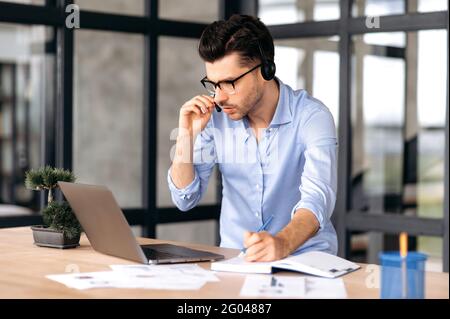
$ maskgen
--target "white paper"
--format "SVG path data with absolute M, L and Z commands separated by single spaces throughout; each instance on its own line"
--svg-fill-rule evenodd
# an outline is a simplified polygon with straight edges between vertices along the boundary
M 152 289 L 181 290 L 195 290 L 199 289 L 208 281 L 218 280 L 217 277 L 208 274 L 196 275 L 201 272 L 193 267 L 191 274 L 184 274 L 179 270 L 164 269 L 160 267 L 148 271 L 124 269 L 112 271 L 84 273 L 76 273 L 57 275 L 49 275 L 45 277 L 63 284 L 68 287 L 77 289 L 106 288 L 129 288 Z
M 185 277 L 189 277 L 193 280 L 201 280 L 209 282 L 216 282 L 220 280 L 212 271 L 206 270 L 196 264 L 171 264 L 169 265 L 110 265 L 111 269 L 115 271 L 138 273 L 152 274 L 156 276 L 168 276 L 171 278 Z
M 248 275 L 240 292 L 241 296 L 255 297 L 288 298 L 302 298 L 305 293 L 304 281 L 303 277 L 289 277 L 261 275 Z
M 247 275 L 245 281 L 240 292 L 241 296 L 252 297 L 288 298 L 347 298 L 344 282 L 341 278 L 335 279 L 330 279 L 313 277 L 299 276 L 285 276 L 263 275 Z
M 216 271 L 223 271 L 245 273 L 260 273 L 269 274 L 272 272 L 272 268 L 273 262 L 248 262 L 243 258 L 238 256 L 236 257 L 211 263 L 211 270 Z
M 280 260 L 272 262 L 247 262 L 244 258 L 236 257 L 211 263 L 211 270 L 246 273 L 250 273 L 269 274 L 273 272 L 273 268 L 276 268 L 295 271 L 312 275 L 330 278 L 335 278 L 343 275 L 347 273 L 360 268 L 360 266 L 352 262 L 330 254 L 319 251 L 312 251 L 291 256 Z
M 328 279 L 330 278 L 304 277 L 305 282 L 305 298 L 326 299 L 338 299 L 347 298 L 347 295 L 344 282 L 342 278 Z
M 306 273 L 312 275 L 329 278 L 336 278 L 352 271 L 359 269 L 361 267 L 354 263 L 334 255 L 319 251 L 312 251 L 291 256 L 273 263 L 273 267 L 297 271 Z
M 79 289 L 100 288 L 111 288 L 115 287 L 126 288 L 132 285 L 138 283 L 133 283 L 119 274 L 115 274 L 110 271 L 104 272 L 76 273 L 53 275 L 45 276 L 49 279 L 56 281 L 65 285 L 71 288 Z

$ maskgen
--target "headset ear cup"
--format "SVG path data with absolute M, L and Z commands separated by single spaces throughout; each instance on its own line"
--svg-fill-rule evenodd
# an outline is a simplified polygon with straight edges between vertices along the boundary
M 265 61 L 265 62 L 261 67 L 261 71 L 263 78 L 267 81 L 269 81 L 273 79 L 275 75 L 276 71 L 276 66 L 274 62 L 272 61 Z
M 261 73 L 263 77 L 266 81 L 269 81 L 273 79 L 275 75 L 276 70 L 276 66 L 274 62 L 275 61 L 269 60 L 266 58 L 259 42 L 258 41 L 258 46 L 260 54 L 262 64 L 261 67 Z

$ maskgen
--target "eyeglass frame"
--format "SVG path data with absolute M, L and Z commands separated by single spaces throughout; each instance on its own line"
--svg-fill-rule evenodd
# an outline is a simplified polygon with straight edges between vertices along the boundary
M 220 88 L 220 83 L 224 83 L 231 84 L 234 90 L 235 90 L 235 82 L 242 78 L 246 75 L 250 73 L 263 65 L 261 64 L 263 63 L 259 64 L 242 74 L 236 78 L 232 80 L 226 80 L 220 81 L 216 83 L 208 79 L 207 79 L 206 75 L 202 80 L 200 80 L 201 83 L 204 87 L 209 93 L 213 93 L 209 91 L 208 90 L 205 83 L 209 83 L 213 85 L 214 87 L 214 95 L 217 88 L 218 87 L 222 90 L 221 86 Z M 225 92 L 228 94 L 234 94 L 235 92 L 233 93 L 229 93 Z

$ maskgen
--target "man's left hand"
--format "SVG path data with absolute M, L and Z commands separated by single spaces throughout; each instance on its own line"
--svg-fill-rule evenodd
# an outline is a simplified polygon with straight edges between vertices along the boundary
M 244 235 L 244 245 L 247 249 L 246 251 L 245 260 L 250 262 L 257 261 L 272 261 L 281 259 L 289 255 L 289 249 L 286 240 L 281 237 L 277 236 L 273 236 L 269 233 L 265 231 L 261 232 L 250 232 L 246 231 Z

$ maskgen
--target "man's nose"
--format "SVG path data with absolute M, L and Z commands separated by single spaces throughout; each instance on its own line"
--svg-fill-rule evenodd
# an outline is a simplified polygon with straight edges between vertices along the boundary
M 228 95 L 225 93 L 219 88 L 217 88 L 216 91 L 215 95 L 214 100 L 217 104 L 221 105 L 228 99 Z

